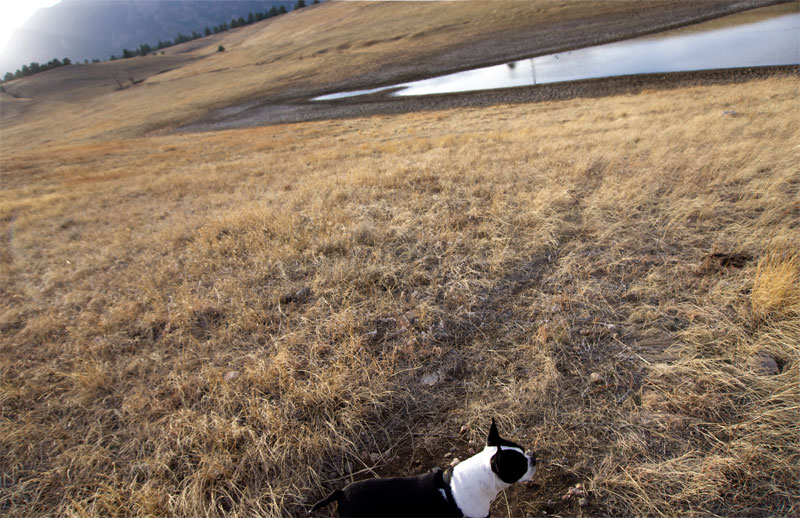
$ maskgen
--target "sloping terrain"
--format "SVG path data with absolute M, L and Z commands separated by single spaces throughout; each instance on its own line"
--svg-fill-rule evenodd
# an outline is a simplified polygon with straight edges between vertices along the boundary
M 0 514 L 7 516 L 302 516 L 319 497 L 353 479 L 420 472 L 464 458 L 480 446 L 493 415 L 502 433 L 536 450 L 541 464 L 533 482 L 506 490 L 494 503 L 492 516 L 763 517 L 796 515 L 800 490 L 800 192 L 796 157 L 800 142 L 797 75 L 744 78 L 736 83 L 649 88 L 626 94 L 361 117 L 177 135 L 173 125 L 265 95 L 286 96 L 290 85 L 311 91 L 372 67 L 407 43 L 400 39 L 335 51 L 336 38 L 324 31 L 301 33 L 300 13 L 231 33 L 149 60 L 108 64 L 110 73 L 144 82 L 122 86 L 99 73 L 91 90 L 50 82 L 61 69 L 9 86 L 4 94 L 0 193 Z M 371 20 L 416 9 L 440 29 L 418 37 L 428 48 L 409 45 L 408 60 L 464 34 L 464 41 L 484 41 L 535 7 L 541 16 L 577 15 L 588 3 L 502 2 L 480 22 L 448 31 L 440 4 L 328 4 L 303 15 L 337 27 L 336 12 Z M 312 73 L 321 46 L 341 68 Z M 456 23 L 476 5 L 457 3 L 449 17 Z M 346 40 L 370 42 L 369 25 Z M 410 22 L 383 20 L 400 32 Z M 597 2 L 597 11 L 627 3 Z M 346 70 L 345 54 L 358 61 Z
M 0 58 L 0 73 L 13 72 L 23 65 L 33 62 L 45 63 L 54 58 L 69 57 L 74 63 L 97 59 L 106 60 L 112 55 L 121 56 L 124 49 L 134 50 L 145 44 L 155 47 L 158 41 L 174 39 L 179 33 L 189 35 L 195 32 L 203 33 L 205 27 L 213 28 L 223 22 L 230 22 L 232 18 L 247 17 L 249 13 L 266 12 L 272 7 L 291 8 L 296 2 L 289 0 L 228 0 L 224 1 L 182 0 L 115 0 L 111 1 L 85 0 L 62 0 L 53 6 L 39 10 L 21 27 L 13 33 Z
M 87 69 L 64 67 L 5 85 L 6 91 L 14 96 L 37 99 L 22 119 L 4 116 L 7 109 L 15 116 L 18 111 L 3 105 L 3 145 L 11 149 L 22 149 L 45 142 L 136 136 L 205 118 L 216 110 L 237 106 L 247 110 L 248 103 L 269 104 L 328 92 L 399 81 L 632 36 L 711 17 L 757 5 L 774 3 L 770 0 L 708 0 L 690 3 L 672 0 L 660 0 L 641 4 L 620 0 L 558 2 L 554 0 L 500 0 L 486 4 L 482 2 L 328 2 L 255 24 L 170 48 L 162 55 L 89 65 Z M 74 102 L 61 102 L 68 95 Z M 216 52 L 220 44 L 226 51 Z

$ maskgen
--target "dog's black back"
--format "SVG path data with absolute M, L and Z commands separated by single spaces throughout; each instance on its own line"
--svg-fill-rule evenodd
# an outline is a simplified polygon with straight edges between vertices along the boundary
M 334 501 L 338 501 L 338 515 L 343 518 L 376 517 L 430 517 L 455 518 L 463 516 L 449 493 L 449 486 L 444 482 L 442 470 L 438 468 L 426 474 L 408 477 L 384 478 L 369 479 L 350 484 L 343 489 L 334 491 L 325 499 L 314 505 L 311 512 L 327 505 Z

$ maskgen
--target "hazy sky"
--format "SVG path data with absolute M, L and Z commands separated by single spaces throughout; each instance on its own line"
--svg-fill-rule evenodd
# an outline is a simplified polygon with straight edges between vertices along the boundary
M 24 24 L 33 14 L 38 8 L 53 6 L 62 0 L 0 0 L 0 53 L 4 50 L 9 39 L 14 30 Z

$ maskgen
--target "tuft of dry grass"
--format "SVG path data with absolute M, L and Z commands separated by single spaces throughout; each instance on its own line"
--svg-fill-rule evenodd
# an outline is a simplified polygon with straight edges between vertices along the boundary
M 759 261 L 755 275 L 752 296 L 752 305 L 753 311 L 757 318 L 783 318 L 800 315 L 800 253 L 794 247 L 795 243 L 791 243 L 792 248 L 785 252 L 770 252 Z
M 54 144 L 47 149 L 2 153 L 0 333 L 0 511 L 10 516 L 297 516 L 322 494 L 353 479 L 418 472 L 466 455 L 484 438 L 489 416 L 497 416 L 502 432 L 538 450 L 542 461 L 534 486 L 514 487 L 495 503 L 495 515 L 760 516 L 797 514 L 800 473 L 800 316 L 797 311 L 798 254 L 797 77 L 776 77 L 729 86 L 704 86 L 622 96 L 321 122 L 222 132 Z M 590 492 L 586 507 L 562 495 L 579 482 Z

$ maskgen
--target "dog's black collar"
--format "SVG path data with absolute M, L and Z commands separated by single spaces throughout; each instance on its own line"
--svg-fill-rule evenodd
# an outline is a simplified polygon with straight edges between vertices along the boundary
M 448 503 L 455 505 L 455 500 L 451 488 L 450 484 L 452 476 L 453 469 L 454 468 L 450 467 L 443 472 L 441 477 L 442 487 L 444 490 Z
M 442 489 L 445 494 L 447 505 L 452 513 L 448 516 L 459 517 L 464 517 L 463 513 L 456 503 L 451 488 L 450 484 L 452 476 L 453 468 L 449 467 L 446 471 L 442 471 L 440 468 L 436 468 L 436 484 L 437 488 Z

